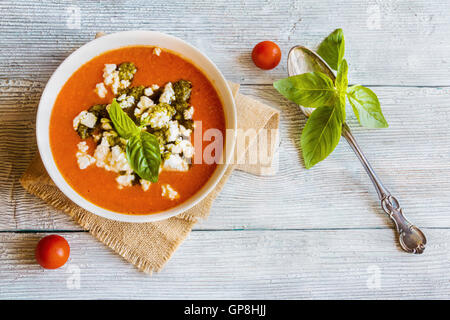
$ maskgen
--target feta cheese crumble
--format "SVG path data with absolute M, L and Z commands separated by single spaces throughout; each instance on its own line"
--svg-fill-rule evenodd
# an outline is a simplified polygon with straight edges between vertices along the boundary
M 121 80 L 120 83 L 119 87 L 122 88 L 126 88 L 132 83 L 128 80 Z
M 80 123 L 82 124 L 89 128 L 94 128 L 95 124 L 96 124 L 97 118 L 93 113 L 87 112 L 82 118 L 81 116 Z
M 194 151 L 195 151 L 194 147 L 190 141 L 186 140 L 182 140 L 179 144 L 181 146 L 182 152 L 185 158 L 191 159 L 194 155 Z
M 96 164 L 98 167 L 108 169 L 106 170 L 110 171 L 112 170 L 108 170 L 109 166 L 107 164 L 109 156 L 110 150 L 109 144 L 107 138 L 108 137 L 103 137 L 100 144 L 97 147 L 94 152 L 94 157 L 96 160 Z
M 148 191 L 151 185 L 151 182 L 144 179 L 141 179 L 140 181 L 141 187 L 143 191 Z
M 177 154 L 183 154 L 184 157 L 188 159 L 192 158 L 194 154 L 194 148 L 191 142 L 187 140 L 181 140 L 174 144 L 170 144 L 166 146 L 168 150 L 172 153 Z
M 121 147 L 117 145 L 111 147 L 108 141 L 108 136 L 103 136 L 101 143 L 97 147 L 94 153 L 94 158 L 96 159 L 96 163 L 98 167 L 104 168 L 108 171 L 111 171 L 119 173 L 121 172 L 124 173 L 131 174 L 133 171 L 131 167 L 128 162 L 125 151 Z
M 185 119 L 188 120 L 192 119 L 194 112 L 194 108 L 192 105 L 191 107 L 185 110 L 184 110 L 183 114 Z
M 86 111 L 83 111 L 75 117 L 73 121 L 73 126 L 74 130 L 77 130 L 80 124 L 84 125 L 89 128 L 94 128 L 95 124 L 96 124 L 97 118 L 94 114 Z
M 117 66 L 116 64 L 105 64 L 103 71 L 104 72 L 103 76 L 105 79 L 105 75 L 110 75 L 116 70 Z M 111 83 L 107 83 L 105 84 L 109 84 Z
M 144 96 L 141 96 L 139 103 L 138 102 L 137 107 L 134 111 L 135 116 L 139 116 L 140 115 L 151 107 L 155 105 L 153 101 L 149 98 L 147 96 L 143 95 Z M 146 91 L 148 89 L 147 87 Z M 145 92 L 144 93 L 145 95 Z
M 185 172 L 189 170 L 189 166 L 186 160 L 182 158 L 179 154 L 170 154 L 170 156 L 166 159 L 165 160 L 163 165 L 163 169 L 167 171 L 178 171 Z
M 88 154 L 87 153 L 89 147 L 85 141 L 81 141 L 83 142 L 78 143 L 77 148 L 78 146 L 78 151 L 76 154 L 77 162 L 80 169 L 83 170 L 90 166 L 92 164 L 96 162 L 95 158 Z
M 113 83 L 118 81 L 118 71 L 116 71 L 117 66 L 114 64 L 105 64 L 103 71 L 104 84 L 109 86 L 110 85 L 114 84 Z M 115 79 L 116 77 L 117 79 L 117 80 Z
M 132 169 L 128 162 L 126 155 L 126 153 L 117 145 L 111 148 L 111 158 L 109 164 L 113 171 L 118 172 L 124 172 L 131 173 Z
M 97 95 L 101 98 L 105 98 L 107 94 L 107 90 L 103 82 L 97 84 L 95 90 L 94 90 Z
M 168 128 L 166 132 L 166 138 L 168 142 L 173 142 L 179 137 L 180 133 L 178 122 L 179 121 L 169 121 L 168 126 Z
M 135 176 L 131 174 L 132 175 L 128 175 L 127 174 L 123 175 L 118 175 L 120 176 L 116 177 L 116 181 L 118 184 L 119 185 L 118 188 L 121 189 L 125 187 L 127 187 L 132 186 Z
M 145 96 L 150 97 L 152 94 L 153 96 L 154 90 L 151 88 L 153 87 L 148 87 L 144 89 L 144 94 Z
M 83 111 L 79 113 L 73 120 L 73 127 L 75 131 L 77 130 L 80 123 L 81 117 L 84 117 L 87 113 L 87 111 Z
M 154 108 L 150 113 L 146 112 L 142 114 L 142 117 L 143 121 L 152 127 L 152 128 L 159 129 L 166 127 L 169 123 L 171 119 L 172 115 L 173 114 L 170 114 L 169 110 L 165 108 Z
M 155 47 L 153 51 L 153 55 L 154 54 L 158 56 L 160 56 L 161 52 L 161 48 L 157 47 Z
M 119 104 L 122 109 L 132 107 L 135 102 L 135 98 L 132 96 L 127 96 L 119 102 Z
M 171 82 L 168 82 L 165 86 L 162 94 L 160 97 L 159 102 L 161 103 L 165 103 L 170 104 L 175 98 L 175 93 Z
M 171 186 L 168 184 L 166 184 L 161 186 L 162 193 L 161 194 L 162 196 L 172 200 L 178 199 L 180 196 L 178 192 Z
M 187 129 L 182 125 L 180 125 L 179 128 L 181 136 L 186 137 L 190 137 L 190 136 L 192 132 L 192 130 L 191 129 Z

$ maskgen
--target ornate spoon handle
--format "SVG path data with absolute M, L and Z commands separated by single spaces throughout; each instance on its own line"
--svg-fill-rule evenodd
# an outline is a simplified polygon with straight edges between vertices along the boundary
M 359 159 L 370 178 L 378 194 L 382 208 L 394 222 L 399 236 L 399 242 L 401 246 L 406 252 L 419 254 L 423 253 L 427 241 L 425 236 L 420 229 L 410 223 L 405 217 L 397 199 L 391 195 L 389 191 L 384 186 L 365 156 L 357 143 L 348 126 L 344 123 L 342 130 L 342 135 L 344 136 Z

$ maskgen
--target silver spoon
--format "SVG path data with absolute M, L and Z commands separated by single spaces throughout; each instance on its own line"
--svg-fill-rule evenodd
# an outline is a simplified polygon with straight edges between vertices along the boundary
M 378 194 L 382 208 L 394 222 L 397 231 L 399 235 L 399 242 L 401 246 L 406 252 L 419 254 L 423 253 L 427 241 L 425 236 L 420 229 L 410 223 L 405 217 L 397 199 L 391 195 L 385 186 L 384 186 L 360 148 L 346 123 L 343 123 L 342 134 L 345 138 L 359 159 L 370 178 Z M 336 76 L 328 65 L 319 55 L 307 48 L 302 46 L 294 46 L 289 52 L 287 62 L 289 76 L 315 71 L 319 71 L 328 75 L 334 81 Z M 309 117 L 315 109 L 299 106 L 305 116 Z

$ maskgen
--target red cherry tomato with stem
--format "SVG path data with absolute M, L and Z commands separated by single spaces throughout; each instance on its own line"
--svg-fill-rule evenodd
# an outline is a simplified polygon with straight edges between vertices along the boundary
M 38 243 L 36 247 L 35 256 L 38 263 L 43 267 L 47 269 L 56 269 L 64 265 L 67 261 L 69 257 L 70 253 L 70 247 L 66 239 L 58 235 L 50 235 L 41 239 Z
M 271 41 L 264 41 L 259 43 L 253 48 L 252 55 L 252 59 L 256 66 L 262 69 L 267 70 L 275 68 L 279 63 L 281 59 L 281 51 L 277 44 Z

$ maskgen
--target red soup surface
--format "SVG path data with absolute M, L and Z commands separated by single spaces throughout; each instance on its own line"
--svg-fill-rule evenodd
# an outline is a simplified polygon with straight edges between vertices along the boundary
M 191 104 L 195 107 L 194 121 L 202 121 L 202 133 L 211 128 L 218 128 L 225 135 L 225 121 L 222 103 L 213 85 L 203 73 L 190 62 L 175 54 L 163 50 L 159 56 L 152 54 L 154 47 L 132 46 L 109 51 L 91 60 L 78 69 L 65 84 L 57 97 L 50 120 L 50 143 L 53 157 L 59 170 L 65 179 L 76 192 L 91 203 L 112 211 L 129 214 L 147 214 L 156 213 L 177 206 L 195 194 L 208 180 L 216 168 L 216 164 L 192 164 L 188 172 L 176 172 L 162 171 L 159 176 L 159 181 L 151 185 L 149 191 L 143 191 L 139 184 L 119 189 L 116 180 L 117 174 L 94 165 L 82 170 L 78 167 L 76 155 L 78 142 L 83 141 L 73 129 L 72 120 L 82 111 L 93 105 L 101 103 L 110 103 L 114 97 L 110 90 L 103 100 L 94 91 L 96 84 L 103 81 L 103 69 L 105 64 L 119 64 L 123 62 L 132 62 L 137 66 L 137 71 L 132 82 L 131 86 L 156 84 L 162 86 L 169 81 L 173 82 L 184 79 L 192 82 Z M 161 188 L 162 184 L 169 184 L 181 195 L 177 200 L 171 200 L 161 196 Z M 88 138 L 89 153 L 93 155 L 96 145 L 92 138 Z M 195 152 L 202 152 L 207 143 L 197 147 L 193 140 Z

